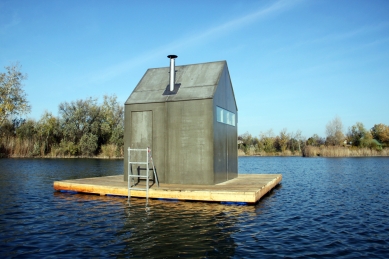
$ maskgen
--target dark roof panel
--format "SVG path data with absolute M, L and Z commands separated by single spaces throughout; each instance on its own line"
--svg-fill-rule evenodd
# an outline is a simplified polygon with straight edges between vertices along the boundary
M 180 66 L 175 66 L 176 74 L 176 84 L 180 84 L 180 88 L 176 95 L 162 95 L 169 84 L 169 67 L 148 69 L 126 102 L 126 104 L 159 102 L 204 99 L 212 98 L 219 81 L 224 68 L 226 65 L 226 61 L 220 61 L 214 62 Z

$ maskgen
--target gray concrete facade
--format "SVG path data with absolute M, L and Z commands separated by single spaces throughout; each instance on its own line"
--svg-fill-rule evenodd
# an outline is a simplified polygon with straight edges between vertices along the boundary
M 212 185 L 237 177 L 238 172 L 237 149 L 237 124 L 238 120 L 237 107 L 226 61 L 214 62 L 181 66 L 176 66 L 176 83 L 177 93 L 172 95 L 163 95 L 169 85 L 169 67 L 162 68 L 148 69 L 130 96 L 125 103 L 124 164 L 124 177 L 127 182 L 128 155 L 127 148 L 151 148 L 154 162 L 160 183 L 166 183 Z

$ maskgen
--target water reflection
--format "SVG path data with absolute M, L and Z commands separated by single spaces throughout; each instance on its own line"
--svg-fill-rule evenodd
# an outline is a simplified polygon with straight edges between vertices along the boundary
M 145 199 L 132 199 L 129 207 L 126 197 L 103 196 L 54 192 L 52 184 L 56 180 L 90 177 L 103 175 L 122 174 L 123 161 L 102 161 L 23 159 L 0 159 L 0 258 L 68 257 L 85 258 L 129 257 L 144 258 L 189 257 L 199 258 L 226 257 L 242 258 L 275 257 L 333 257 L 366 258 L 377 257 L 386 258 L 389 244 L 388 234 L 389 230 L 389 174 L 389 158 L 348 159 L 300 158 L 239 158 L 239 172 L 250 172 L 254 168 L 260 173 L 283 173 L 283 182 L 254 206 L 231 206 L 212 203 L 190 202 L 173 202 L 158 200 L 149 200 L 149 210 L 145 209 Z
M 229 206 L 212 203 L 184 202 L 180 201 L 176 202 L 150 199 L 148 210 L 145 206 L 145 199 L 132 198 L 129 206 L 126 198 L 110 197 L 91 195 L 56 193 L 55 196 L 67 202 L 61 202 L 65 207 L 68 202 L 82 206 L 76 209 L 83 209 L 85 202 L 104 202 L 103 206 L 108 206 L 112 202 L 121 207 L 121 211 L 116 211 L 115 217 L 123 218 L 123 225 L 115 231 L 115 242 L 124 245 L 115 255 L 119 257 L 159 258 L 174 257 L 230 257 L 234 255 L 236 246 L 232 234 L 240 231 L 237 226 L 242 219 L 255 216 L 255 206 Z M 99 217 L 103 216 L 104 208 L 100 206 L 88 209 L 90 213 L 99 211 Z
M 175 202 L 155 200 L 149 200 L 150 211 L 144 209 L 144 200 L 131 201 L 131 206 L 125 209 L 127 216 L 123 230 L 118 234 L 126 236 L 126 246 L 121 255 L 135 256 L 144 258 L 157 256 L 162 257 L 210 257 L 214 256 L 225 257 L 230 257 L 234 255 L 235 251 L 235 247 L 234 240 L 231 235 L 237 231 L 236 225 L 239 221 L 242 214 L 253 213 L 255 209 L 245 206 L 226 206 L 218 204 L 186 202 Z

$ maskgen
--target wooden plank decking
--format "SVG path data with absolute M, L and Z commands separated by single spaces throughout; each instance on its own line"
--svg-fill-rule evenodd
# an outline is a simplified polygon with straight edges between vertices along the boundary
M 215 185 L 193 185 L 171 184 L 161 184 L 158 188 L 156 184 L 150 187 L 149 192 L 149 198 L 175 199 L 180 200 L 223 202 L 236 202 L 255 203 L 263 196 L 278 184 L 282 179 L 282 174 L 240 174 L 237 178 Z M 90 193 L 104 195 L 111 195 L 128 196 L 127 182 L 123 181 L 123 175 L 110 176 L 59 181 L 54 181 L 54 189 L 58 191 L 70 191 L 86 193 Z M 131 190 L 131 197 L 146 197 L 145 191 L 141 191 Z

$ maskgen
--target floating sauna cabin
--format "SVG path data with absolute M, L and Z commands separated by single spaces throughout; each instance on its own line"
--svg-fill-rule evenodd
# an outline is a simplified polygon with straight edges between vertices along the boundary
M 174 59 L 178 56 L 170 55 L 170 67 L 148 69 L 125 103 L 124 162 L 124 178 L 127 182 L 128 174 L 128 147 L 144 149 L 150 147 L 152 151 L 152 156 L 158 177 L 160 183 L 183 184 L 214 185 L 237 177 L 238 173 L 237 146 L 237 128 L 238 118 L 236 101 L 226 61 L 222 61 L 179 66 L 175 66 Z

